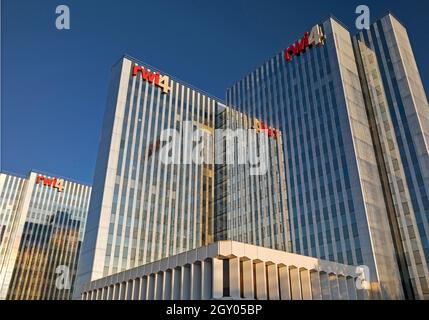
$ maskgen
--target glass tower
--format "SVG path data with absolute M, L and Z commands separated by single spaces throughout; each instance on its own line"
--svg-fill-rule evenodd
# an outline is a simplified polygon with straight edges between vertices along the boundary
M 283 145 L 293 252 L 353 265 L 365 265 L 369 267 L 371 279 L 379 282 L 378 290 L 381 298 L 401 299 L 406 296 L 403 280 L 404 273 L 397 258 L 397 247 L 391 224 L 388 204 L 385 200 L 385 189 L 379 167 L 377 152 L 375 148 L 361 83 L 361 77 L 355 55 L 352 38 L 348 30 L 337 19 L 331 18 L 317 26 L 323 33 L 323 40 L 321 44 L 300 52 L 287 48 L 288 53 L 295 53 L 292 60 L 281 51 L 227 90 L 227 103 L 252 116 L 258 117 L 280 129 L 283 134 Z
M 250 119 L 203 92 L 163 74 L 148 66 L 126 56 L 113 67 L 111 84 L 99 150 L 87 229 L 79 266 L 75 297 L 79 299 L 81 288 L 85 283 L 209 244 L 216 240 L 237 240 L 284 250 L 290 249 L 286 203 L 285 179 L 280 131 L 275 138 L 273 128 L 264 133 L 260 124 L 260 136 L 267 136 L 267 160 L 263 162 L 265 171 L 256 175 L 249 175 L 249 170 L 258 169 L 243 165 L 236 165 L 225 162 L 228 150 L 235 149 L 235 157 L 241 157 L 249 152 L 237 149 L 239 144 L 226 142 L 221 134 L 227 129 L 250 128 Z M 251 147 L 256 150 L 261 150 L 261 144 L 254 141 Z M 197 155 L 203 155 L 202 161 L 195 159 Z
M 50 177 L 32 171 L 28 178 L 23 178 L 1 173 L 0 180 L 0 299 L 27 300 L 53 299 L 57 300 L 70 299 L 73 290 L 80 248 L 82 243 L 91 190 L 90 186 L 63 179 Z
M 96 279 L 205 245 L 213 241 L 213 204 L 214 191 L 213 152 L 207 152 L 208 158 L 203 164 L 192 161 L 192 152 L 198 141 L 193 141 L 192 132 L 197 131 L 205 134 L 204 147 L 213 148 L 213 135 L 215 112 L 218 102 L 215 98 L 156 71 L 152 68 L 129 57 L 124 57 L 113 67 L 111 84 L 94 178 L 94 190 L 90 206 L 90 213 L 79 268 L 78 285 Z M 163 139 L 163 135 L 177 133 L 177 140 L 171 154 L 165 154 L 161 152 L 167 141 Z M 172 163 L 168 163 L 170 155 L 174 158 Z

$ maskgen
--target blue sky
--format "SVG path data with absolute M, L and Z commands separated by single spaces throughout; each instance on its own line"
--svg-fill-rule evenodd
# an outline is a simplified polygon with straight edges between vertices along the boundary
M 32 169 L 63 176 L 88 183 L 92 180 L 106 98 L 110 67 L 122 54 L 127 53 L 211 94 L 223 99 L 226 88 L 271 56 L 297 39 L 310 27 L 332 14 L 345 23 L 354 34 L 355 8 L 360 4 L 369 5 L 372 20 L 390 10 L 407 26 L 421 75 L 426 88 L 429 80 L 428 43 L 429 38 L 423 24 L 427 19 L 429 2 L 420 0 L 370 1 L 311 0 L 297 1 L 282 1 L 220 0 L 108 1 L 88 0 L 66 1 L 2 0 L 2 75 L 1 170 L 24 175 Z M 55 7 L 61 4 L 69 5 L 71 13 L 71 30 L 60 31 L 55 28 Z

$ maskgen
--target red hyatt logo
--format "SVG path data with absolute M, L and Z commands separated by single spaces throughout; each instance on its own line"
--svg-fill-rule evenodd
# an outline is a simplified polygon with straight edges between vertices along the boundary
M 53 178 L 48 178 L 44 176 L 38 176 L 36 182 L 36 184 L 40 184 L 43 181 L 44 186 L 48 186 L 54 188 L 58 190 L 58 192 L 62 192 L 64 188 L 64 181 L 63 179 Z
M 151 72 L 151 70 L 147 69 L 146 69 L 142 66 L 138 66 L 136 63 L 133 68 L 133 74 L 131 75 L 136 76 L 140 71 L 143 80 L 152 83 L 161 88 L 163 93 L 169 93 L 170 88 L 169 83 L 169 77 L 165 75 L 163 76 L 160 75 L 159 72 Z
M 292 45 L 288 48 L 284 50 L 284 56 L 286 61 L 291 61 L 293 56 L 299 56 L 300 54 L 305 52 L 307 48 L 311 48 L 314 46 L 318 46 L 324 44 L 325 37 L 321 28 L 318 24 L 312 28 L 310 33 L 306 32 L 301 40 Z

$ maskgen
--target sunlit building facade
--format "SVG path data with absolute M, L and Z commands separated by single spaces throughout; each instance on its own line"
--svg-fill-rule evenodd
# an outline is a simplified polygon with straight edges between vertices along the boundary
M 76 275 L 77 264 L 85 226 L 91 192 L 91 187 L 87 185 L 60 178 L 52 177 L 32 171 L 27 178 L 1 173 L 0 176 L 0 299 L 23 300 L 35 300 L 50 299 L 61 300 L 70 299 Z
M 257 117 L 280 129 L 283 134 L 283 145 L 293 252 L 353 265 L 366 265 L 370 268 L 371 278 L 378 282 L 381 297 L 388 299 L 428 299 L 427 242 L 428 219 L 427 204 L 429 166 L 428 153 L 428 105 L 405 28 L 396 18 L 389 14 L 373 24 L 369 31 L 363 31 L 354 38 L 342 23 L 333 17 L 317 25 L 299 41 L 270 59 L 227 90 L 227 104 L 251 116 Z
M 115 277 L 143 265 L 153 265 L 218 241 L 232 240 L 348 265 L 368 267 L 373 296 L 382 299 L 429 299 L 428 277 L 428 192 L 429 188 L 428 121 L 428 104 L 405 28 L 396 18 L 388 14 L 354 37 L 342 23 L 333 17 L 316 25 L 293 45 L 275 55 L 228 89 L 225 103 L 127 56 L 121 59 L 113 68 L 95 174 L 88 224 L 79 267 L 75 298 L 82 298 L 81 292 L 101 279 L 108 279 L 110 288 Z M 231 151 L 236 160 L 253 149 L 261 151 L 261 142 L 247 144 L 244 150 L 238 142 L 228 146 L 223 130 L 250 129 L 260 131 L 262 122 L 271 126 L 266 131 L 268 154 L 265 174 L 254 174 L 252 165 L 225 161 Z M 204 132 L 205 162 L 193 163 L 194 149 L 201 138 L 186 134 L 195 131 Z M 156 282 L 160 277 L 141 274 L 154 286 L 144 294 L 157 297 Z M 165 148 L 176 135 L 183 141 L 165 153 Z M 103 289 L 101 294 L 125 294 L 123 290 L 110 292 Z
M 214 156 L 212 152 L 215 114 L 219 101 L 201 91 L 165 75 L 161 75 L 152 68 L 130 57 L 124 57 L 112 68 L 112 75 L 97 161 L 87 229 L 79 267 L 78 285 L 207 244 L 213 241 Z M 191 135 L 196 131 L 205 135 L 203 145 L 207 150 L 205 161 L 201 164 L 193 160 L 193 150 L 197 143 Z M 177 134 L 176 146 L 167 155 L 161 152 L 168 142 L 161 137 L 166 131 Z
M 112 68 L 112 76 L 94 180 L 94 188 L 84 245 L 79 264 L 76 298 L 80 298 L 80 291 L 83 285 L 89 282 L 209 244 L 217 240 L 236 240 L 280 250 L 290 250 L 290 245 L 281 138 L 281 133 L 259 124 L 259 128 L 254 127 L 255 121 L 230 109 L 217 99 L 162 73 L 126 55 Z M 225 138 L 225 134 L 235 133 L 238 128 L 253 131 L 255 139 L 244 142 L 248 150 L 240 149 L 243 145 Z M 238 164 L 237 157 L 261 153 L 262 145 L 266 147 L 257 165 Z M 233 148 L 236 152 L 231 164 L 227 155 Z M 202 161 L 197 160 L 199 154 L 203 154 Z

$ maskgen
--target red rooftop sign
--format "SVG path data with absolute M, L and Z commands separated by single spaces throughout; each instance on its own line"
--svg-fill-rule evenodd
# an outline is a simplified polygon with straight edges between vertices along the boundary
M 163 76 L 160 75 L 159 72 L 153 72 L 149 69 L 144 68 L 143 66 L 138 66 L 136 63 L 133 68 L 133 72 L 132 75 L 135 76 L 140 72 L 143 80 L 152 83 L 156 86 L 161 88 L 163 93 L 169 93 L 170 88 L 169 83 L 169 77 L 165 75 Z
M 310 33 L 306 32 L 302 38 L 302 39 L 291 45 L 291 46 L 284 50 L 284 56 L 286 61 L 291 61 L 294 56 L 298 56 L 303 53 L 309 48 L 310 48 L 324 44 L 325 37 L 321 28 L 319 25 L 316 25 L 312 28 Z
M 63 179 L 55 178 L 50 178 L 43 176 L 39 175 L 36 180 L 36 184 L 41 184 L 43 181 L 43 185 L 46 186 L 57 189 L 59 191 L 57 192 L 62 192 L 64 188 L 64 181 Z

